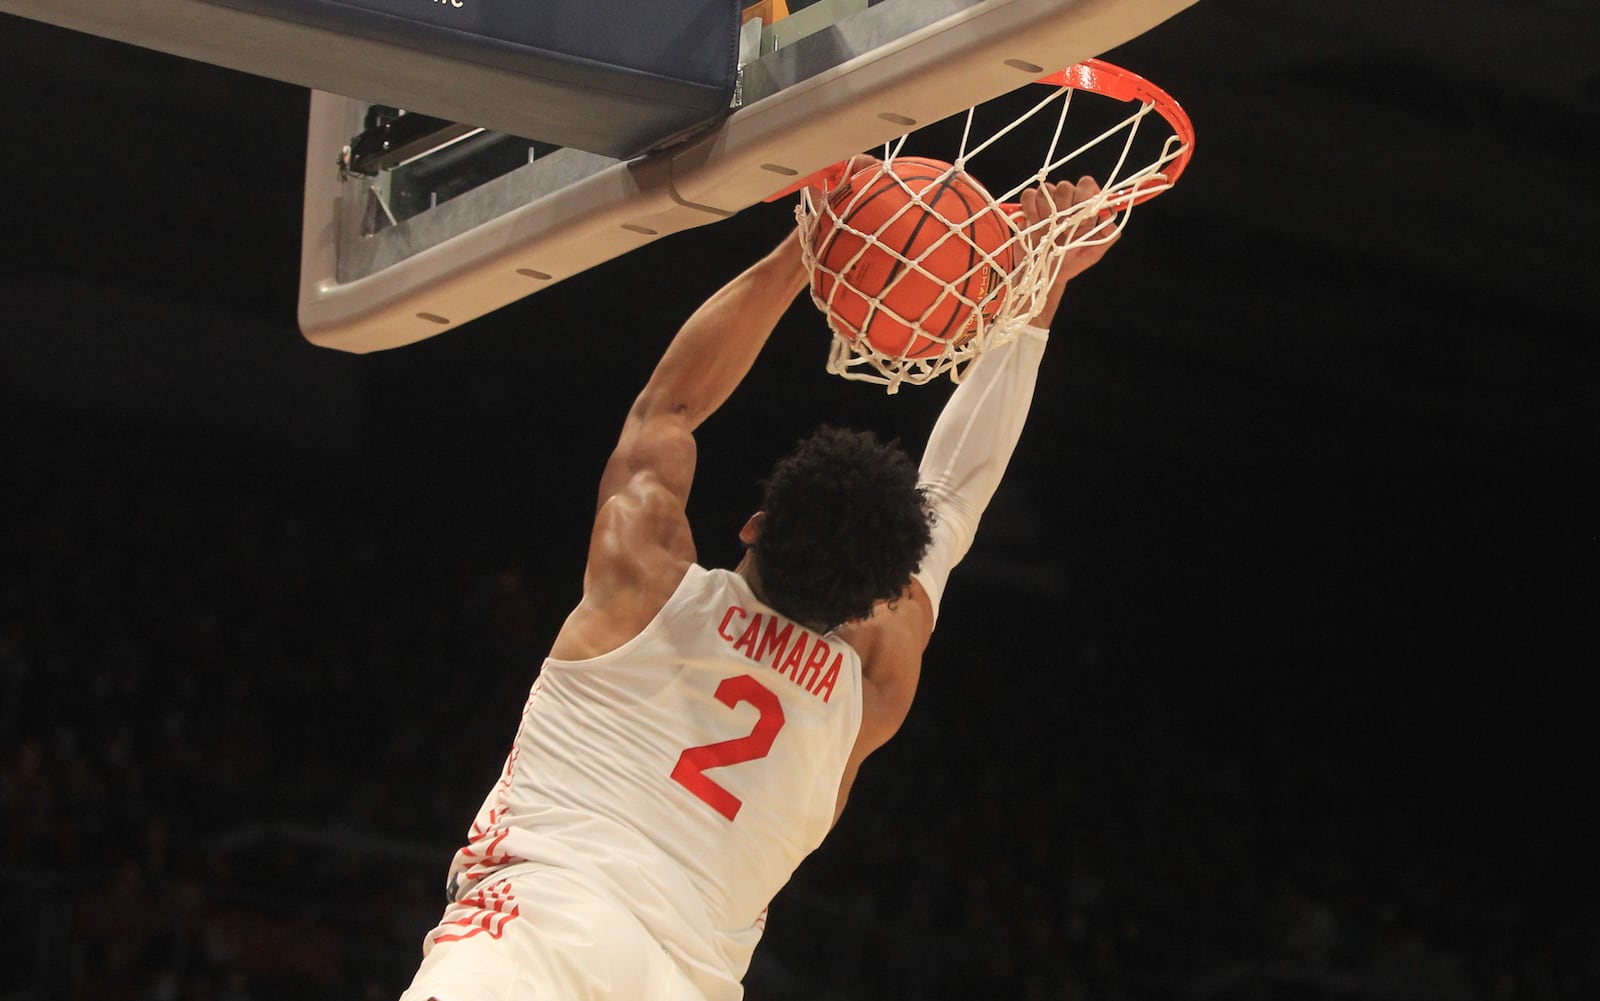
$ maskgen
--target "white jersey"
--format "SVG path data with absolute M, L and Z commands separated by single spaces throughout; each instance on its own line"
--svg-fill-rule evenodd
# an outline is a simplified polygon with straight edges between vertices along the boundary
M 764 925 L 767 904 L 832 826 L 839 785 L 862 720 L 860 656 L 834 634 L 815 635 L 760 602 L 739 574 L 692 565 L 663 609 L 638 636 L 609 654 L 577 662 L 547 659 L 530 693 L 507 765 L 450 868 L 451 897 L 458 900 L 502 868 L 527 861 L 561 867 L 588 877 L 600 890 L 616 894 L 713 1001 L 742 997 L 740 984 Z

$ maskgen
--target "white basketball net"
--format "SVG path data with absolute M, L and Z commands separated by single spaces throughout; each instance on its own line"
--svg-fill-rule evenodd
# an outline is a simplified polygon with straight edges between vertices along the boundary
M 804 261 L 814 278 L 810 286 L 813 300 L 827 318 L 833 337 L 827 370 L 844 378 L 883 384 L 891 394 L 903 384 L 921 385 L 947 372 L 958 383 L 968 365 L 988 348 L 1004 342 L 1040 310 L 1069 250 L 1112 240 L 1126 224 L 1135 205 L 1170 187 L 1182 165 L 1166 174 L 1167 166 L 1187 154 L 1190 145 L 1176 133 L 1165 139 L 1155 160 L 1135 168 L 1128 163 L 1138 129 L 1157 107 L 1152 99 L 1139 100 L 1127 118 L 1064 153 L 1060 148 L 1076 87 L 1062 84 L 990 138 L 972 145 L 973 109 L 967 112 L 959 153 L 951 163 L 958 172 L 1021 124 L 1058 104 L 1054 133 L 1040 169 L 1011 189 L 993 196 L 990 211 L 1003 217 L 1010 232 L 1001 248 L 980 248 L 966 231 L 966 220 L 951 221 L 929 209 L 921 194 L 889 170 L 875 186 L 893 182 L 904 188 L 906 205 L 872 232 L 857 229 L 847 219 L 860 192 L 836 205 L 804 188 L 796 210 Z M 1067 167 L 1091 149 L 1120 141 L 1121 149 L 1099 195 L 1073 206 L 1062 206 L 1029 228 L 1014 201 L 1022 191 L 1068 173 Z M 926 224 L 944 228 L 933 245 L 960 240 L 972 253 L 973 267 L 963 276 L 934 276 L 922 265 L 935 246 L 925 246 L 913 260 L 877 238 L 902 214 L 910 211 L 926 212 Z M 898 284 L 912 274 L 945 287 L 970 312 L 974 322 L 942 336 L 919 327 L 919 316 L 899 316 L 884 301 Z M 919 331 L 895 354 L 882 351 L 834 311 L 842 296 L 865 298 L 870 310 Z M 847 271 L 869 249 L 890 255 L 901 264 L 884 288 L 871 291 L 852 286 Z M 863 247 L 838 267 L 830 268 L 817 256 L 817 234 L 833 229 L 860 237 Z M 963 291 L 967 278 L 984 267 L 995 276 L 976 300 Z M 905 136 L 884 146 L 885 166 L 901 154 Z M 832 278 L 825 293 L 819 293 L 818 273 Z M 1107 209 L 1113 215 L 1096 226 L 1092 223 Z

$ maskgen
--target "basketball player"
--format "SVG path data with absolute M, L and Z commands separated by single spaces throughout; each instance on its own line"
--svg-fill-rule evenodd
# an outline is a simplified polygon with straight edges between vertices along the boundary
M 1072 250 L 1033 324 L 973 363 L 936 422 L 920 464 L 867 434 L 824 428 L 774 468 L 760 509 L 739 532 L 747 553 L 733 571 L 699 567 L 685 507 L 697 459 L 694 431 L 739 385 L 781 315 L 807 283 L 796 234 L 778 248 L 711 297 L 681 328 L 633 405 L 602 477 L 581 602 L 566 619 L 529 695 L 509 759 L 448 871 L 449 907 L 424 942 L 425 959 L 403 1001 L 569 1001 L 573 999 L 736 1001 L 771 899 L 836 822 L 862 761 L 895 733 L 907 715 L 948 574 L 966 552 L 1020 433 L 1063 284 L 1100 259 L 1109 243 Z M 1076 204 L 1099 190 L 1089 178 L 1023 193 L 1030 224 L 1056 204 Z

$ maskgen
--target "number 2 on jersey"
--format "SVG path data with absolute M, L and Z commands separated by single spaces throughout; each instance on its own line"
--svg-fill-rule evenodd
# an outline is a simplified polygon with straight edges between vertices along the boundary
M 749 735 L 684 750 L 670 776 L 730 821 L 734 820 L 742 804 L 741 800 L 703 773 L 705 769 L 730 765 L 760 759 L 768 754 L 778 732 L 784 724 L 785 718 L 779 697 L 748 674 L 723 679 L 714 693 L 716 699 L 731 709 L 744 702 L 754 705 L 760 714 Z

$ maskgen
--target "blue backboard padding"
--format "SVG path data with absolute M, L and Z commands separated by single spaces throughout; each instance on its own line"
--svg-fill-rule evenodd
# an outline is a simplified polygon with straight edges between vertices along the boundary
M 630 157 L 716 122 L 728 114 L 736 82 L 741 0 L 338 0 L 208 0 L 213 3 L 513 72 L 545 84 L 549 101 L 562 103 L 561 119 L 592 103 L 596 110 L 580 148 L 612 157 Z M 574 146 L 557 134 L 525 137 Z M 382 102 L 382 95 L 352 95 Z

